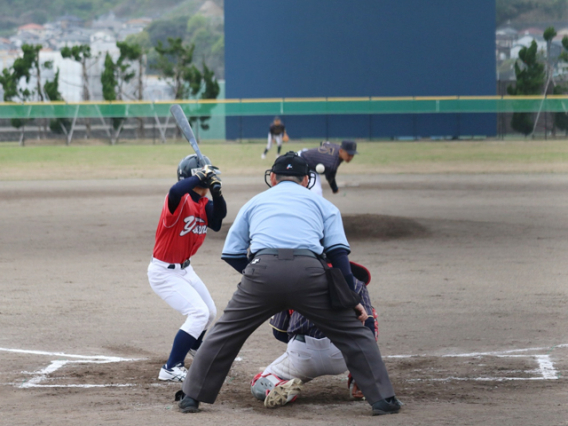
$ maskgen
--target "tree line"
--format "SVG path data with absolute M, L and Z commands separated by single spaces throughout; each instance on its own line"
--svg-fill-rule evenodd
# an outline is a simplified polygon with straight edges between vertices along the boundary
M 156 60 L 150 65 L 171 88 L 174 100 L 191 99 L 216 99 L 220 91 L 219 85 L 214 73 L 203 60 L 199 66 L 194 63 L 195 45 L 184 43 L 181 37 L 168 37 L 165 44 L 159 39 L 153 49 L 156 53 Z M 53 69 L 53 63 L 49 61 L 41 62 L 39 54 L 43 45 L 24 44 L 21 49 L 23 54 L 16 59 L 11 67 L 4 68 L 0 76 L 0 83 L 4 90 L 4 101 L 9 102 L 46 101 L 65 101 L 59 90 L 59 68 L 51 81 L 46 79 L 42 86 L 42 70 Z M 137 79 L 135 94 L 136 99 L 143 100 L 143 82 L 149 48 L 135 42 L 125 41 L 116 43 L 119 53 L 116 60 L 106 51 L 101 79 L 103 99 L 109 101 L 124 100 L 124 86 Z M 82 100 L 90 101 L 88 63 L 100 59 L 101 54 L 94 56 L 88 44 L 61 48 L 61 56 L 75 61 L 81 65 L 82 73 Z M 48 127 L 55 133 L 69 135 L 72 130 L 72 123 L 69 118 L 57 118 L 49 120 L 40 119 L 40 127 L 45 133 Z M 114 133 L 109 133 L 112 144 L 116 143 L 123 127 L 125 119 L 120 117 L 110 119 Z M 35 119 L 25 119 L 15 118 L 10 120 L 13 127 L 21 129 L 20 144 L 23 145 L 25 126 Z M 210 117 L 191 117 L 189 121 L 205 130 L 209 128 L 208 121 Z M 139 119 L 139 136 L 144 137 L 143 119 Z M 85 119 L 87 138 L 91 132 L 90 119 Z M 34 87 L 29 86 L 32 76 L 36 83 Z
M 568 64 L 568 36 L 564 36 L 562 40 L 562 50 L 558 58 L 551 58 L 551 50 L 552 42 L 557 33 L 555 28 L 551 26 L 544 31 L 543 37 L 546 42 L 546 58 L 538 50 L 536 41 L 533 40 L 530 46 L 521 48 L 519 52 L 519 57 L 514 66 L 516 78 L 515 84 L 509 85 L 507 89 L 508 94 L 514 96 L 541 95 L 545 96 L 549 94 L 559 95 L 568 93 L 568 83 L 566 74 L 562 73 L 555 76 L 554 71 L 559 64 Z M 534 113 L 518 112 L 512 115 L 511 126 L 514 130 L 527 136 L 534 134 L 540 115 L 540 110 L 535 119 Z M 554 113 L 552 132 L 554 133 L 558 129 L 568 132 L 568 111 Z

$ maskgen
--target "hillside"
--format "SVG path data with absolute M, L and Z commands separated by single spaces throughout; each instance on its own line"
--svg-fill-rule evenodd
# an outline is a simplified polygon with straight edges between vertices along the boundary
M 119 18 L 134 18 L 138 17 L 165 18 L 181 14 L 186 15 L 192 15 L 206 0 L 70 0 L 0 0 L 0 33 L 6 35 L 15 30 L 18 26 L 30 23 L 44 24 L 66 14 L 73 15 L 87 22 L 110 11 L 114 12 Z M 223 6 L 223 0 L 214 0 L 218 5 Z
M 74 15 L 86 21 L 91 20 L 110 11 L 123 18 L 135 17 L 165 18 L 181 14 L 190 15 L 198 9 L 206 0 L 58 0 L 0 0 L 0 33 L 5 34 L 20 25 L 31 23 L 42 24 L 66 14 Z M 496 0 L 496 16 L 497 26 L 509 23 L 538 22 L 568 20 L 568 0 Z M 219 6 L 223 7 L 223 0 L 214 0 Z
M 496 21 L 497 27 L 506 24 L 515 26 L 527 23 L 552 22 L 564 21 L 568 19 L 568 0 L 496 0 Z

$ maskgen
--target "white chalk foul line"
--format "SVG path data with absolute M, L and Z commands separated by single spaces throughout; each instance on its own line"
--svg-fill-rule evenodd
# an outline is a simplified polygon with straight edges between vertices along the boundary
M 73 358 L 77 360 L 59 360 L 51 361 L 50 365 L 38 371 L 31 373 L 34 377 L 17 386 L 21 388 L 27 388 L 48 387 L 53 388 L 57 387 L 74 388 L 116 387 L 124 387 L 135 386 L 131 384 L 73 384 L 57 385 L 41 384 L 46 380 L 48 375 L 53 373 L 68 364 L 75 363 L 84 363 L 99 364 L 120 362 L 135 361 L 140 359 L 133 359 L 116 357 L 102 356 L 91 356 L 71 354 L 56 352 L 52 352 L 4 348 L 0 348 L 0 351 L 26 354 L 52 356 L 67 358 Z
M 549 347 L 544 347 L 517 349 L 504 351 L 482 352 L 458 354 L 447 354 L 440 357 L 475 357 L 490 356 L 504 358 L 531 357 L 537 361 L 539 367 L 536 371 L 541 375 L 536 377 L 484 377 L 468 378 L 452 377 L 437 379 L 412 379 L 408 381 L 448 381 L 452 380 L 461 381 L 493 381 L 534 380 L 557 380 L 559 376 L 549 355 L 529 354 L 527 352 L 544 351 L 550 351 L 556 348 L 567 348 L 568 344 L 562 344 Z M 106 363 L 135 361 L 140 359 L 133 359 L 103 356 L 91 356 L 41 351 L 4 348 L 0 348 L 0 351 L 17 353 L 75 358 L 79 361 L 63 360 L 53 361 L 48 367 L 33 373 L 35 377 L 18 386 L 23 388 L 40 387 L 71 387 L 82 388 L 105 387 L 122 387 L 135 386 L 131 384 L 80 384 L 54 385 L 40 384 L 46 379 L 48 375 L 58 370 L 68 363 Z M 426 357 L 428 355 L 393 355 L 383 357 L 397 359 Z M 527 353 L 522 355 L 514 355 L 517 353 Z
M 539 365 L 540 371 L 544 380 L 556 380 L 559 378 L 556 370 L 552 361 L 551 360 L 549 355 L 536 355 L 535 357 Z
M 488 356 L 502 358 L 534 358 L 538 364 L 538 368 L 536 371 L 541 375 L 536 377 L 487 377 L 467 378 L 453 377 L 434 379 L 436 378 L 424 379 L 412 379 L 408 381 L 448 381 L 452 380 L 461 381 L 504 381 L 527 380 L 558 380 L 559 376 L 558 372 L 555 368 L 549 354 L 530 354 L 530 352 L 543 351 L 551 351 L 557 348 L 568 348 L 568 344 L 561 344 L 550 347 L 541 347 L 518 349 L 504 351 L 482 352 L 458 354 L 448 354 L 440 356 L 442 357 L 481 357 Z M 384 358 L 402 359 L 428 357 L 427 355 L 391 355 Z
M 105 360 L 108 362 L 115 362 L 132 361 L 135 359 L 129 359 L 117 357 L 111 357 L 99 355 L 100 356 L 92 356 L 82 355 L 70 354 L 59 352 L 51 352 L 31 350 L 16 349 L 6 348 L 0 348 L 0 351 L 16 353 L 29 354 L 64 357 L 67 358 L 75 358 L 85 360 Z
M 568 344 L 562 344 L 558 345 L 555 345 L 551 347 L 538 347 L 532 348 L 516 349 L 504 351 L 484 352 L 473 353 L 457 354 L 451 354 L 443 355 L 443 357 L 464 357 L 487 356 L 494 356 L 512 354 L 522 352 L 550 351 L 556 348 L 567 348 Z

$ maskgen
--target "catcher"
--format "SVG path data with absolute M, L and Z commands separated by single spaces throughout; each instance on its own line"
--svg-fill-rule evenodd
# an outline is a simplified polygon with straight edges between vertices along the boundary
M 302 388 L 303 384 L 319 376 L 340 374 L 346 371 L 347 367 L 340 351 L 327 337 L 308 320 L 297 312 L 283 311 L 274 316 L 270 322 L 275 338 L 287 344 L 287 351 L 266 368 L 263 372 L 256 375 L 251 382 L 251 393 L 258 399 L 264 401 L 264 405 L 270 408 L 284 405 L 296 400 Z M 370 272 L 363 266 L 350 261 L 351 268 L 354 278 L 355 290 L 361 295 L 362 303 L 370 317 L 364 322 L 377 340 L 378 336 L 377 314 L 370 301 L 370 297 L 366 287 L 370 281 Z M 354 399 L 364 399 L 363 395 L 349 374 L 348 381 L 350 397 Z

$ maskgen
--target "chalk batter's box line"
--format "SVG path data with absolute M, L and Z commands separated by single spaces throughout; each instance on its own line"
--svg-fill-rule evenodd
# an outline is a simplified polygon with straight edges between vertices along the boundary
M 461 354 L 448 354 L 440 356 L 443 358 L 455 357 L 456 358 L 477 358 L 486 357 L 509 358 L 534 358 L 538 364 L 539 377 L 485 377 L 469 378 L 451 377 L 440 379 L 412 379 L 408 381 L 449 381 L 453 380 L 460 381 L 499 381 L 540 380 L 558 380 L 560 375 L 554 366 L 549 354 L 515 354 L 521 352 L 525 352 L 546 351 L 550 352 L 555 348 L 567 348 L 568 344 L 560 344 L 552 347 L 519 349 L 504 351 L 484 352 Z M 384 358 L 418 358 L 427 357 L 427 355 L 395 355 L 391 356 L 387 356 Z
M 34 376 L 29 380 L 17 385 L 21 388 L 36 388 L 40 387 L 57 388 L 84 388 L 107 387 L 129 387 L 135 385 L 129 384 L 78 384 L 56 385 L 50 385 L 40 383 L 46 380 L 48 375 L 53 373 L 68 364 L 80 364 L 84 363 L 99 364 L 134 361 L 141 359 L 103 356 L 101 355 L 93 356 L 70 354 L 59 352 L 48 352 L 44 351 L 28 350 L 5 348 L 0 348 L 0 351 L 25 354 L 50 356 L 54 356 L 66 358 L 74 358 L 74 360 L 58 360 L 52 361 L 50 365 L 43 369 L 32 373 Z
M 93 356 L 70 354 L 65 353 L 5 348 L 0 348 L 0 351 L 36 355 L 54 356 L 79 359 L 77 361 L 67 360 L 60 360 L 52 361 L 49 366 L 32 374 L 36 376 L 18 386 L 22 388 L 41 387 L 48 387 L 52 388 L 61 387 L 85 388 L 104 387 L 124 387 L 135 386 L 131 384 L 82 384 L 52 385 L 40 384 L 46 379 L 48 374 L 51 374 L 69 363 L 94 363 L 98 364 L 119 362 L 136 361 L 141 359 L 101 356 Z M 479 357 L 483 356 L 508 357 L 512 358 L 517 357 L 532 357 L 536 359 L 539 365 L 540 377 L 536 377 L 520 378 L 516 377 L 506 378 L 490 377 L 468 378 L 451 377 L 443 379 L 413 379 L 408 381 L 418 381 L 422 380 L 437 381 L 459 380 L 462 381 L 495 381 L 518 380 L 555 380 L 559 378 L 553 363 L 550 359 L 550 355 L 532 355 L 528 354 L 524 355 L 513 355 L 513 353 L 522 352 L 541 351 L 546 350 L 551 351 L 550 347 L 544 348 L 530 348 L 505 351 L 471 353 L 467 354 L 450 354 L 440 356 L 442 357 Z M 409 358 L 424 357 L 427 355 L 392 355 L 384 358 Z M 563 348 L 568 347 L 568 344 L 560 344 L 552 348 Z

